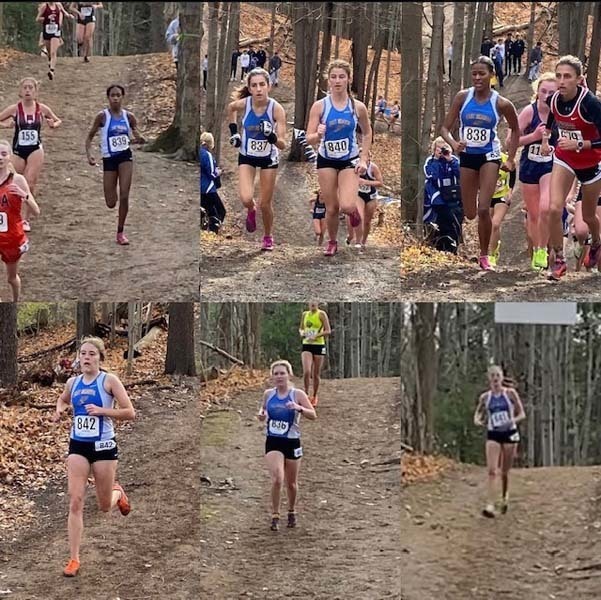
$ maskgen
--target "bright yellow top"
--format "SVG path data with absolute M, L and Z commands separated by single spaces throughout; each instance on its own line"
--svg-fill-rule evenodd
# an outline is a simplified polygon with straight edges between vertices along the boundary
M 497 181 L 495 191 L 492 196 L 492 198 L 503 198 L 508 194 L 510 189 L 509 184 L 510 172 L 508 171 L 499 170 L 498 180 Z M 508 156 L 506 153 L 502 153 L 501 155 L 503 163 L 507 160 Z
M 324 336 L 320 336 L 313 338 L 307 337 L 312 334 L 317 334 L 323 330 L 323 324 L 320 316 L 319 311 L 312 312 L 310 311 L 305 311 L 303 315 L 303 329 L 305 333 L 303 340 L 303 344 L 321 345 L 325 344 L 325 340 Z

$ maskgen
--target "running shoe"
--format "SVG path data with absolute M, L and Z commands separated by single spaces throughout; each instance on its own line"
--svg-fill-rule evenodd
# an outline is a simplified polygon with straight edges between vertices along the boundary
M 494 507 L 490 504 L 488 504 L 482 511 L 482 515 L 488 518 L 495 518 Z
M 272 516 L 270 529 L 273 531 L 277 531 L 279 530 L 279 526 L 280 518 L 279 514 L 273 514 Z
M 548 276 L 550 280 L 558 281 L 566 274 L 567 270 L 567 265 L 565 259 L 561 258 L 556 258 L 555 262 Z
M 117 506 L 122 515 L 125 516 L 129 514 L 131 510 L 131 506 L 127 496 L 121 485 L 119 483 L 115 482 L 112 489 L 120 492 L 120 497 L 117 502 Z
M 54 79 L 54 69 L 49 69 L 47 74 L 49 79 L 52 80 Z
M 494 263 L 490 263 L 495 266 L 497 265 L 500 257 L 500 253 L 501 241 L 499 240 L 495 249 L 492 254 L 494 258 Z M 489 255 L 489 259 L 490 261 L 490 257 Z
M 85 63 L 89 63 L 90 61 L 88 57 L 86 56 L 83 61 Z
M 70 559 L 63 571 L 63 575 L 66 577 L 74 577 L 78 574 L 80 567 L 80 562 L 74 559 Z
M 118 232 L 116 236 L 116 243 L 120 245 L 129 245 L 129 241 L 124 232 Z
M 489 255 L 488 258 L 489 263 L 492 267 L 496 267 L 497 265 L 497 260 L 495 256 L 493 255 Z
M 548 268 L 548 252 L 547 248 L 537 248 L 533 254 L 533 260 L 532 264 L 534 269 L 544 269 Z
M 350 224 L 352 228 L 358 227 L 361 223 L 361 218 L 357 208 L 353 213 L 349 215 L 350 220 Z
M 348 236 L 345 240 L 346 245 L 349 246 L 350 246 L 352 241 L 352 237 Z
M 251 233 L 256 230 L 256 209 L 248 209 L 246 219 L 246 228 L 247 232 Z
M 290 528 L 295 528 L 297 524 L 296 515 L 295 511 L 289 511 L 288 514 L 287 523 L 287 527 Z
M 501 503 L 501 509 L 500 509 L 502 514 L 506 514 L 508 510 L 509 499 L 507 494 L 502 498 Z
M 584 266 L 589 269 L 594 267 L 598 265 L 599 260 L 601 257 L 601 243 L 595 245 L 591 245 L 590 249 L 584 260 Z
M 28 220 L 24 220 L 22 221 L 23 225 L 23 231 L 26 232 L 30 232 L 31 230 L 31 226 L 29 221 Z
M 479 265 L 482 270 L 494 270 L 494 267 L 490 264 L 489 257 L 490 256 L 481 256 L 479 259 Z
M 329 240 L 326 248 L 324 252 L 325 257 L 326 256 L 334 256 L 337 252 L 337 245 L 338 247 L 337 241 L 333 240 Z
M 40 55 L 43 57 L 49 58 L 49 56 L 46 48 L 44 47 L 43 46 L 40 52 Z
M 275 248 L 274 247 L 273 237 L 269 236 L 264 236 L 263 239 L 261 250 L 264 251 L 271 251 Z

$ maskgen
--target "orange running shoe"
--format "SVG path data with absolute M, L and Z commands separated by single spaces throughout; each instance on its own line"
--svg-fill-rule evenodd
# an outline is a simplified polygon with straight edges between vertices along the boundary
M 118 501 L 117 500 L 117 505 L 122 515 L 127 516 L 131 510 L 131 506 L 127 496 L 121 485 L 119 483 L 115 482 L 113 489 L 114 490 L 120 491 L 120 497 Z
M 74 559 L 70 559 L 63 571 L 63 575 L 66 577 L 74 577 L 78 574 L 80 567 L 80 562 Z

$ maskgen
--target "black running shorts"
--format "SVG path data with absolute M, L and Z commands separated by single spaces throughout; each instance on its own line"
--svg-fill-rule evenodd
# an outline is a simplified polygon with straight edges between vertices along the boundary
M 90 464 L 91 464 L 97 461 L 108 460 L 118 460 L 118 448 L 115 439 L 111 440 L 102 442 L 84 442 L 72 439 L 69 442 L 69 455 L 74 454 L 80 455 L 86 458 Z M 106 450 L 100 449 L 104 446 L 114 446 Z
M 302 447 L 300 438 L 287 438 L 271 436 L 266 436 L 265 453 L 273 451 L 279 451 L 284 455 L 285 459 L 292 460 L 297 460 L 302 458 Z

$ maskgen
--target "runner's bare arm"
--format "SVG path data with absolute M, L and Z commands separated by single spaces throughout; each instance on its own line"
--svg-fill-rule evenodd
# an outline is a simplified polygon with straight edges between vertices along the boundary
M 532 120 L 533 112 L 532 104 L 527 106 L 519 113 L 518 120 L 520 134 L 519 145 L 522 146 L 529 144 L 542 139 L 542 131 L 538 135 L 539 128 L 542 126 L 544 132 L 544 124 L 541 123 L 535 131 L 528 134 L 524 134 L 525 129 L 529 126 Z M 507 130 L 506 144 L 510 143 L 511 131 Z
M 57 401 L 55 412 L 53 416 L 53 419 L 55 422 L 60 420 L 61 414 L 68 408 L 70 404 L 70 400 L 71 390 L 75 377 L 70 377 L 67 381 L 63 390 Z
M 47 105 L 41 104 L 40 107 L 42 113 L 51 128 L 56 128 L 60 126 L 62 122 Z
M 311 420 L 315 420 L 317 416 L 315 409 L 309 400 L 307 395 L 303 390 L 296 388 L 294 392 L 295 404 L 299 405 L 303 409 L 301 414 Z
M 19 174 L 15 174 L 13 177 L 13 185 L 17 188 L 16 193 L 22 197 L 22 201 L 29 207 L 34 217 L 35 216 L 39 216 L 40 212 L 39 207 L 32 194 L 28 183 L 25 177 Z
M 16 114 L 17 106 L 17 104 L 12 104 L 0 112 L 0 122 L 4 121 L 12 117 Z
M 62 4 L 63 3 L 57 3 L 58 6 L 62 14 L 66 16 L 71 19 L 75 19 L 75 16 L 66 10 Z M 61 18 L 61 22 L 62 24 L 62 20 Z
M 71 13 L 76 15 L 77 17 L 81 19 L 81 15 L 82 16 L 77 7 L 78 3 L 74 2 L 71 2 L 69 5 L 69 9 L 68 9 Z
M 47 3 L 41 3 L 39 7 L 38 8 L 38 13 L 35 21 L 42 22 L 44 21 L 43 13 L 45 9 L 45 4 Z
M 128 111 L 127 112 L 132 132 L 132 141 L 135 143 L 144 144 L 146 140 L 144 138 L 140 133 L 138 129 L 138 123 L 136 118 L 134 114 Z
M 265 421 L 267 414 L 266 416 L 265 406 L 270 390 L 266 390 L 263 395 L 262 401 L 258 411 L 257 416 L 258 420 L 263 421 Z
M 355 102 L 357 109 L 357 115 L 360 127 L 361 127 L 362 141 L 361 151 L 360 155 L 361 159 L 367 162 L 371 145 L 372 134 L 371 125 L 367 109 L 364 103 L 357 101 Z
M 278 139 L 275 146 L 281 150 L 284 150 L 286 146 L 286 116 L 284 108 L 280 104 L 276 102 L 274 109 L 274 118 L 276 126 L 276 134 Z
M 320 100 L 315 102 L 311 108 L 306 133 L 306 140 L 308 145 L 315 146 L 321 141 L 323 134 L 318 134 L 318 128 L 320 125 L 320 121 L 323 105 L 322 101 Z
M 524 407 L 519 395 L 515 389 L 511 388 L 508 392 L 510 399 L 513 403 L 516 409 L 514 413 L 514 420 L 516 424 L 526 418 Z
M 517 113 L 514 104 L 510 101 L 506 99 L 499 99 L 499 106 L 501 114 L 505 117 L 508 126 L 511 131 L 511 134 L 507 151 L 508 157 L 508 161 L 512 163 L 515 169 L 515 156 L 519 147 L 520 135 L 520 131 Z
M 319 311 L 319 315 L 322 322 L 323 328 L 324 329 L 318 333 L 320 334 L 318 335 L 328 337 L 331 333 L 331 327 L 327 313 L 324 311 Z
M 370 181 L 369 184 L 374 187 L 379 187 L 383 185 L 383 180 L 381 171 L 378 166 L 374 163 L 372 163 L 372 174 L 375 179 L 374 181 Z
M 304 322 L 306 311 L 303 311 L 301 314 L 301 318 L 299 328 L 299 335 L 302 337 L 304 337 L 304 331 L 303 326 L 304 328 Z
M 246 99 L 241 99 L 232 101 L 228 105 L 228 110 L 227 114 L 228 118 L 228 123 L 237 123 L 237 118 L 238 112 L 242 111 L 245 105 Z
M 107 392 L 113 396 L 117 404 L 117 408 L 103 408 L 93 404 L 86 405 L 86 410 L 89 415 L 107 416 L 117 420 L 135 420 L 135 410 L 127 393 L 121 381 L 113 374 L 110 373 L 106 375 L 104 386 Z
M 474 414 L 473 421 L 475 425 L 480 426 L 484 425 L 482 417 L 483 407 L 486 396 L 486 393 L 482 393 L 479 398 Z
M 91 145 L 94 138 L 99 129 L 103 126 L 104 122 L 104 112 L 101 112 L 96 115 L 91 128 L 86 139 L 85 146 L 88 162 L 92 165 L 96 164 L 94 159 L 91 154 Z
M 450 131 L 454 128 L 455 124 L 459 118 L 460 110 L 464 102 L 467 95 L 467 90 L 461 90 L 455 97 L 445 117 L 443 124 L 440 129 L 440 133 L 443 138 L 452 148 L 455 154 L 462 152 L 465 147 L 465 142 L 455 140 Z

